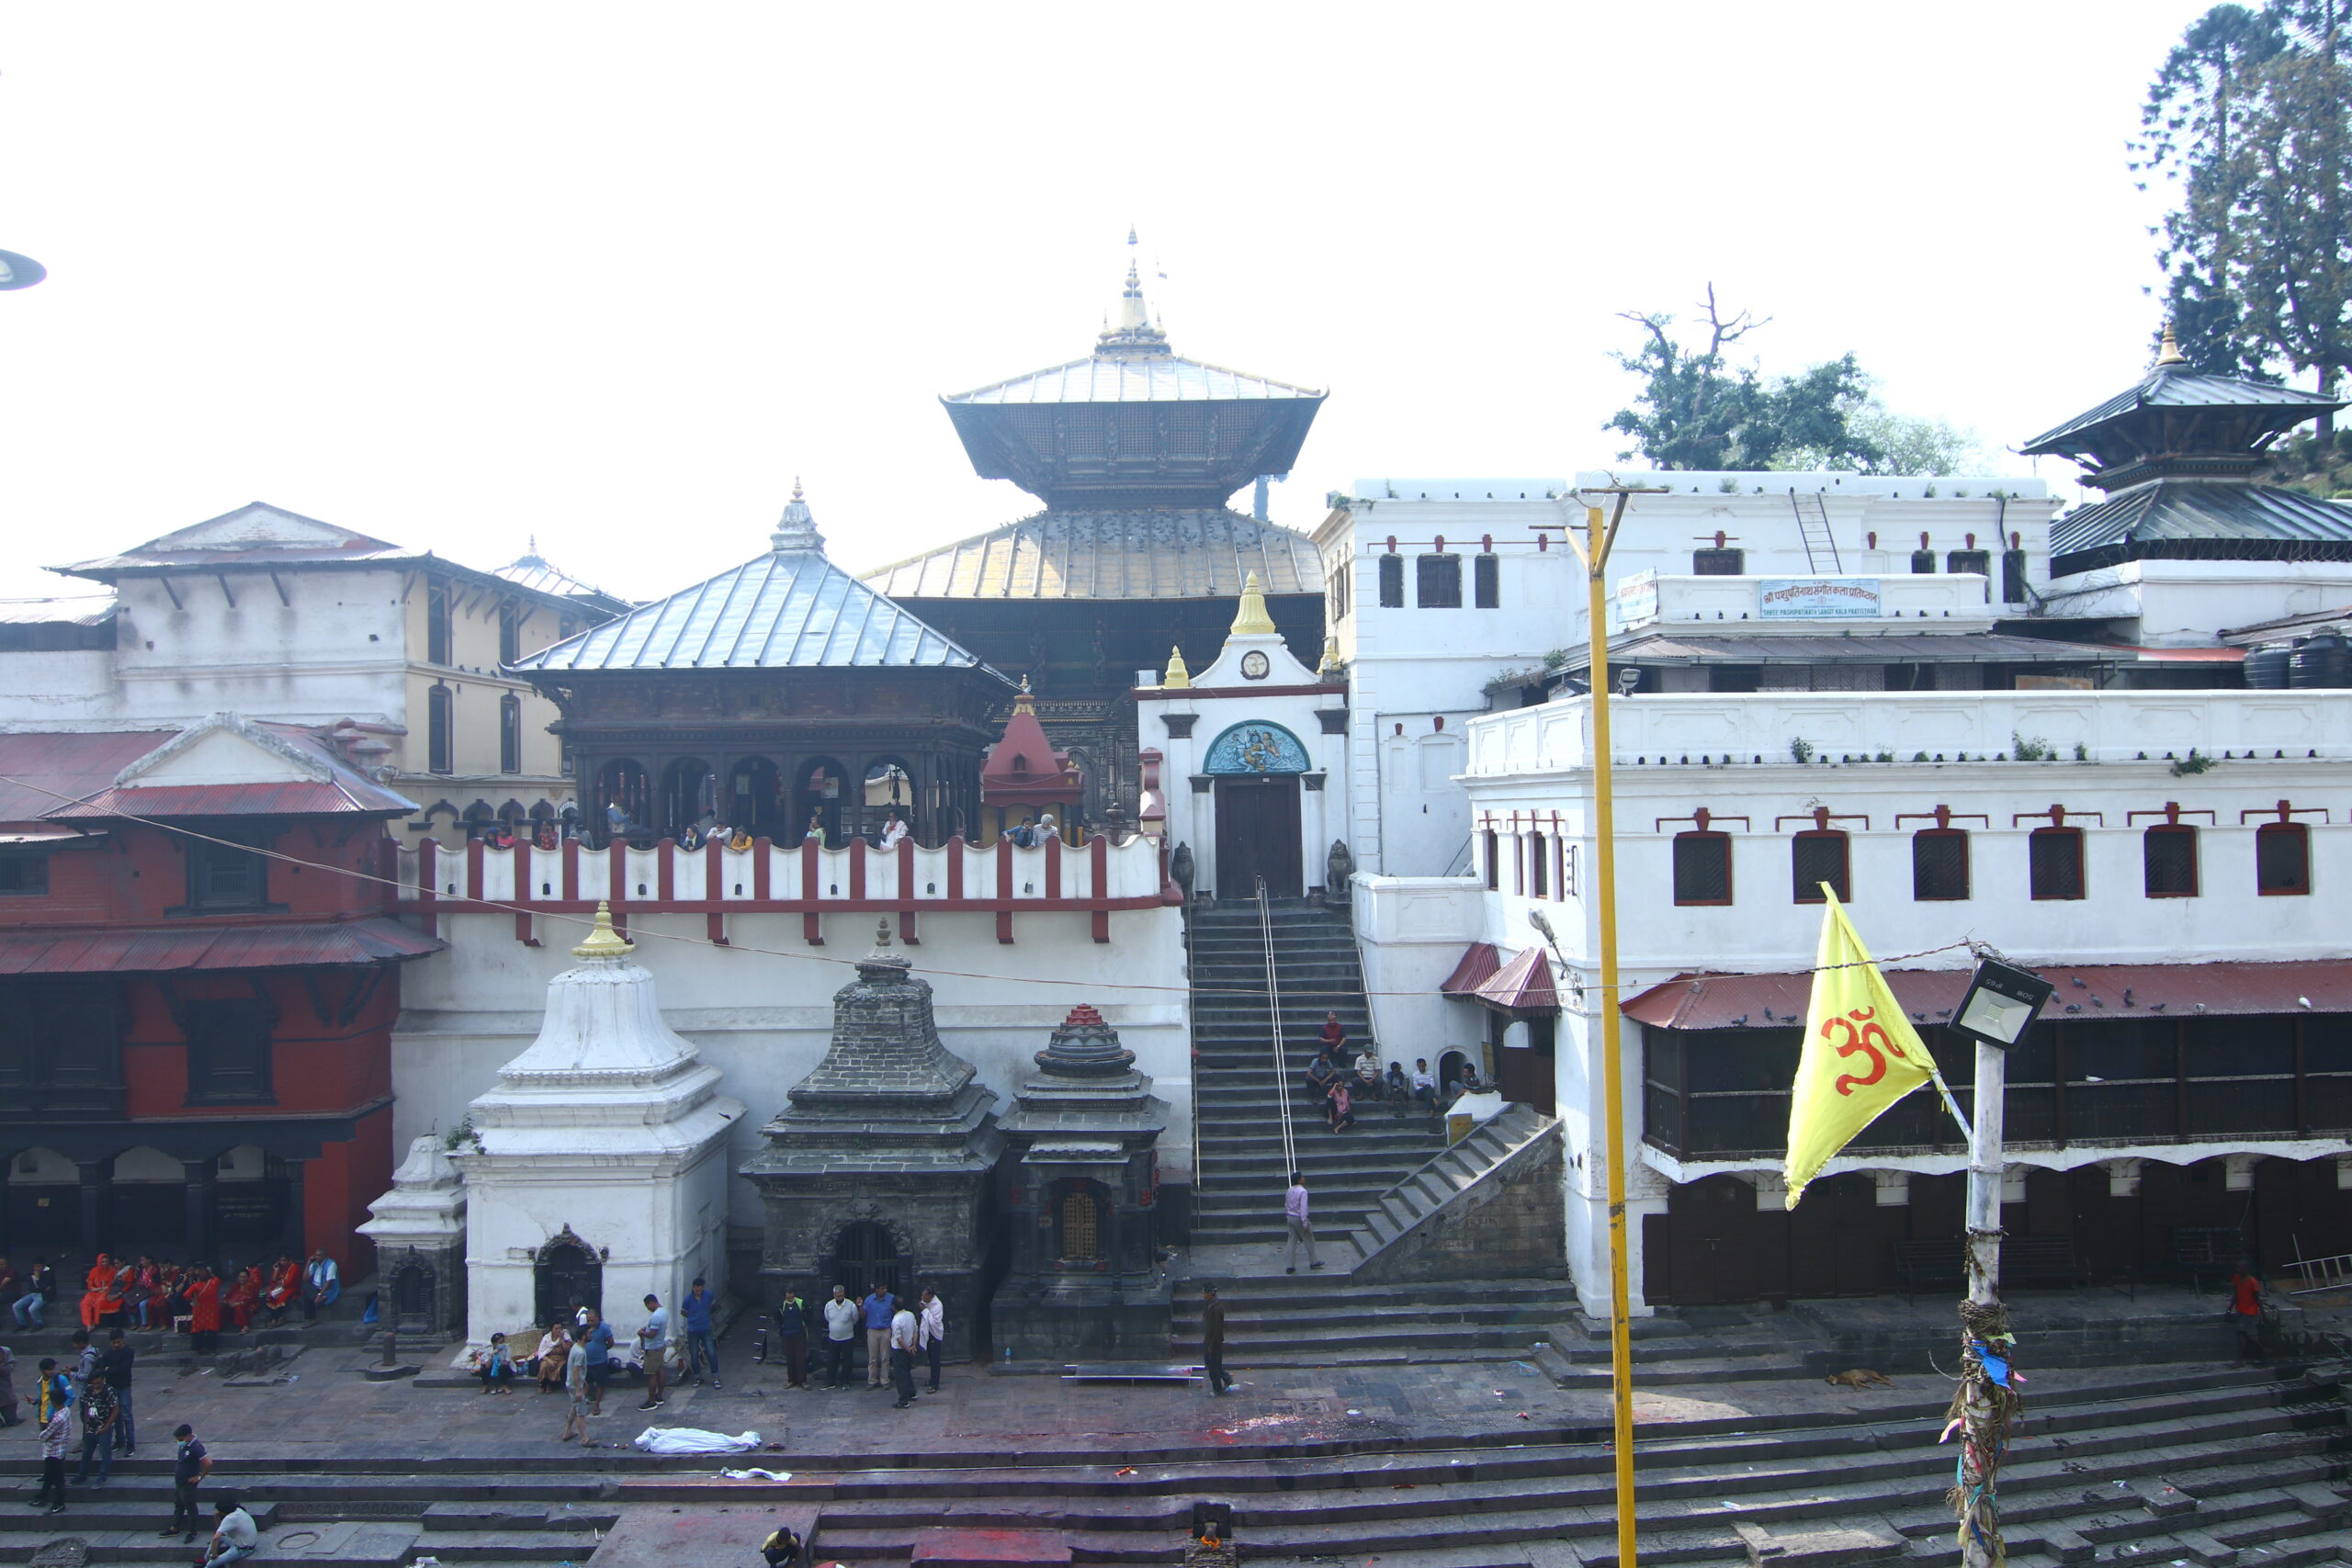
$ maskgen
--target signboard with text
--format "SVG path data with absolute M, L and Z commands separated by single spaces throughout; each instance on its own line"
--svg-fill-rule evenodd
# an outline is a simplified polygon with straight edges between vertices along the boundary
M 1883 614 L 1879 579 L 1836 578 L 1802 580 L 1763 579 L 1758 581 L 1758 618 L 1879 618 Z
M 1657 570 L 1647 570 L 1620 579 L 1615 591 L 1613 629 L 1621 629 L 1653 622 L 1659 617 L 1659 592 Z

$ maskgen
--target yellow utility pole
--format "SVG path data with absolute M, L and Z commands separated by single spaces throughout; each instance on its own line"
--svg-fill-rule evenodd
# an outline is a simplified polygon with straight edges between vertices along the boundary
M 1606 1189 L 1611 1264 L 1613 1432 L 1619 1568 L 1635 1568 L 1637 1525 L 1634 1475 L 1630 1292 L 1626 1228 L 1626 1175 L 1613 841 L 1613 786 L 1606 614 L 1606 568 L 1629 498 L 1635 493 L 1665 493 L 1665 488 L 1613 485 L 1580 490 L 1577 494 L 1613 497 L 1612 507 L 1587 503 L 1585 536 L 1580 540 L 1570 525 L 1559 524 L 1587 569 L 1589 666 L 1595 801 L 1595 894 L 1598 908 Z M 1549 937 L 1545 922 L 1537 925 Z

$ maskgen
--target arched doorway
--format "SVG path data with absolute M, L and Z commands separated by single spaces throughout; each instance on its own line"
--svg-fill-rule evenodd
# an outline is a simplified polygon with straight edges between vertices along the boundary
M 1054 1207 L 1056 1260 L 1063 1269 L 1084 1270 L 1100 1267 L 1107 1255 L 1111 1216 L 1107 1192 L 1098 1183 L 1080 1179 L 1057 1183 Z
M 860 805 L 860 819 L 854 831 L 877 842 L 894 809 L 905 818 L 912 829 L 917 801 L 912 767 L 903 760 L 892 756 L 871 760 L 865 770 Z
M 841 763 L 831 759 L 821 758 L 806 762 L 798 772 L 796 784 L 794 818 L 785 838 L 794 840 L 811 831 L 821 832 L 828 846 L 837 847 L 843 842 L 843 812 L 847 792 L 846 771 Z
M 775 763 L 763 756 L 740 759 L 730 771 L 725 818 L 729 826 L 773 839 L 784 832 L 779 772 Z
M 1309 771 L 1307 752 L 1294 734 L 1277 724 L 1249 720 L 1226 729 L 1209 747 L 1204 771 L 1214 778 L 1214 796 L 1216 897 L 1223 900 L 1253 898 L 1261 878 L 1268 897 L 1299 897 L 1305 893 L 1301 820 L 1301 776 Z
M 660 826 L 664 837 L 679 838 L 687 828 L 706 825 L 717 816 L 717 779 L 709 764 L 698 756 L 675 759 L 663 771 Z
M 645 769 L 632 759 L 616 759 L 605 763 L 599 773 L 596 796 L 585 812 L 594 828 L 594 841 L 601 845 L 615 828 L 616 807 L 627 827 L 635 831 L 650 830 L 651 809 L 650 787 Z
M 844 1225 L 836 1235 L 824 1282 L 828 1292 L 834 1282 L 843 1285 L 854 1299 L 865 1295 L 879 1281 L 895 1295 L 909 1296 L 909 1265 L 888 1227 L 876 1221 L 860 1221 Z
M 560 1319 L 569 1323 L 580 1306 L 601 1310 L 602 1263 L 596 1252 L 567 1228 L 540 1250 L 535 1264 L 535 1300 L 537 1321 L 544 1325 Z

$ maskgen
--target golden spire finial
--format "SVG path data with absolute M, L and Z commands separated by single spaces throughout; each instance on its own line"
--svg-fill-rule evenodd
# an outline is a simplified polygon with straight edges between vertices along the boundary
M 1162 689 L 1183 689 L 1191 687 L 1190 675 L 1180 647 L 1171 645 L 1171 652 L 1161 681 Z
M 1337 678 L 1341 661 L 1337 634 L 1329 634 L 1327 637 L 1317 672 L 1319 679 L 1329 681 Z
M 2187 357 L 2181 352 L 2177 344 L 2174 323 L 2168 320 L 2163 329 L 2159 354 L 2155 361 L 2157 368 L 2188 364 Z
M 1248 574 L 1240 598 L 1236 617 L 1229 629 L 1230 635 L 1272 635 L 1277 631 L 1267 611 L 1260 581 L 1254 570 Z
M 1028 675 L 1023 673 L 1015 701 L 1015 713 L 1035 716 L 1034 698 Z
M 572 950 L 574 956 L 584 960 L 615 959 L 628 956 L 633 950 L 633 944 L 622 938 L 614 927 L 609 901 L 599 901 L 592 932 Z

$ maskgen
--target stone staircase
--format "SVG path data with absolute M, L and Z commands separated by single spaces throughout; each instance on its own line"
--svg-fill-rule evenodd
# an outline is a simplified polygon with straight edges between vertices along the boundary
M 1198 1151 L 1192 1235 L 1195 1247 L 1280 1241 L 1286 1176 L 1271 1043 L 1266 953 L 1256 903 L 1193 911 L 1189 926 Z M 1326 1011 L 1337 1011 L 1352 1044 L 1370 1038 L 1370 1021 L 1354 938 L 1347 919 L 1314 903 L 1277 902 L 1272 916 L 1295 1148 L 1312 1199 L 1317 1234 L 1342 1244 L 1326 1247 L 1328 1267 L 1343 1271 L 1352 1261 L 1344 1239 L 1396 1185 L 1444 1149 L 1442 1134 L 1420 1118 L 1377 1101 L 1358 1106 L 1355 1130 L 1336 1135 L 1325 1130 L 1320 1106 L 1307 1100 L 1303 1074 L 1316 1055 Z
M 1605 1427 L 1527 1427 L 1401 1439 L 1367 1429 L 1199 1430 L 1198 1393 L 1171 1396 L 1168 1439 L 1145 1450 L 1047 1437 L 999 1456 L 910 1449 L 870 1457 L 797 1451 L 766 1459 L 795 1472 L 789 1487 L 718 1481 L 711 1460 L 590 1454 L 418 1459 L 331 1458 L 274 1469 L 265 1461 L 224 1461 L 213 1482 L 254 1501 L 270 1521 L 270 1561 L 300 1556 L 398 1568 L 424 1554 L 447 1562 L 587 1563 L 603 1533 L 631 1514 L 794 1506 L 815 1511 L 811 1561 L 889 1565 L 958 1561 L 944 1535 L 989 1544 L 989 1562 L 1142 1565 L 1176 1562 L 1194 1499 L 1230 1502 L 1243 1555 L 1259 1567 L 1379 1559 L 1385 1568 L 1615 1568 L 1612 1469 Z M 2030 1399 L 2003 1473 L 2004 1529 L 2015 1568 L 2143 1562 L 2216 1568 L 2304 1568 L 2352 1554 L 2351 1507 L 2341 1489 L 2352 1454 L 2344 1364 L 2313 1369 L 2165 1368 L 2047 1378 Z M 1945 1406 L 1933 1383 L 1824 1407 L 1817 1396 L 1731 1402 L 1644 1428 L 1635 1453 L 1645 1562 L 1734 1568 L 1750 1562 L 1742 1526 L 1804 1559 L 1804 1539 L 1839 1529 L 1872 1534 L 1905 1568 L 1954 1568 L 1959 1556 L 1945 1503 L 1952 1450 L 1935 1442 Z M 101 1562 L 187 1562 L 187 1547 L 155 1536 L 169 1507 L 168 1460 L 139 1456 L 101 1493 L 74 1491 L 65 1519 L 0 1508 L 0 1561 L 27 1562 L 39 1543 L 71 1533 Z M 1356 1317 L 1373 1300 L 1352 1295 L 1310 1323 L 1344 1342 L 1378 1321 Z M 20 1452 L 0 1465 L 10 1484 L 29 1491 L 38 1465 Z

